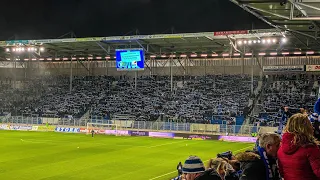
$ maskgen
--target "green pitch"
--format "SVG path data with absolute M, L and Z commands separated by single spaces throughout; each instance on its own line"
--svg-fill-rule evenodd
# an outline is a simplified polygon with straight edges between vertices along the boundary
M 96 179 L 121 180 L 125 179 L 136 180 L 167 180 L 176 176 L 176 167 L 179 161 L 183 162 L 190 155 L 197 155 L 204 161 L 216 156 L 219 153 L 229 150 L 238 152 L 253 148 L 252 144 L 215 141 L 198 141 L 188 140 L 160 139 L 144 137 L 116 137 L 112 136 L 98 135 L 93 138 L 91 136 L 83 134 L 68 134 L 49 132 L 28 132 L 6 131 L 0 131 L 0 179 L 39 180 L 90 180 Z

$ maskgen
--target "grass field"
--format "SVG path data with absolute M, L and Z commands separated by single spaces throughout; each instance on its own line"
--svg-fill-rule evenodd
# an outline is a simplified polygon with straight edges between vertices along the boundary
M 204 141 L 160 139 L 145 137 L 119 137 L 100 135 L 93 138 L 84 134 L 68 134 L 49 132 L 29 132 L 7 131 L 0 131 L 0 179 L 4 179 L 9 180 L 13 179 L 26 180 L 85 180 L 97 179 L 120 180 L 126 179 L 135 180 L 168 180 L 176 175 L 176 167 L 179 161 L 183 162 L 190 155 L 197 155 L 204 161 L 216 156 L 217 153 L 223 152 L 229 150 L 238 152 L 253 148 L 252 144 L 215 141 Z

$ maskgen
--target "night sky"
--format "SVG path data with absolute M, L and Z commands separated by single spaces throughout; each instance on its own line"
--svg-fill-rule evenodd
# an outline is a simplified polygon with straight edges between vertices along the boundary
M 269 28 L 267 25 L 227 0 L 22 0 L 7 0 L 1 2 L 0 21 L 0 40 L 19 39 L 28 39 L 57 38 L 69 32 L 73 31 L 76 37 L 108 36 L 117 35 L 131 35 L 135 33 L 135 29 L 139 29 L 139 34 L 171 33 L 172 26 L 175 33 L 213 31 L 234 30 L 256 28 Z

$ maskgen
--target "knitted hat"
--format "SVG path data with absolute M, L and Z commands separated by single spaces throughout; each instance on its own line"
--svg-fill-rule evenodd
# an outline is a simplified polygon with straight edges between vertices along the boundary
M 312 122 L 318 121 L 319 119 L 319 115 L 317 113 L 313 113 L 309 116 L 309 120 Z
M 190 156 L 185 162 L 183 166 L 183 170 L 182 168 L 183 173 L 193 174 L 194 173 L 200 173 L 205 171 L 204 165 L 200 158 L 196 156 Z

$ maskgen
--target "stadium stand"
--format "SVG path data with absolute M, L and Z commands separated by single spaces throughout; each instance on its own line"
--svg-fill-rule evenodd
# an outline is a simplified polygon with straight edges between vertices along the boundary
M 318 86 L 318 77 L 313 75 L 301 74 L 286 74 L 284 75 L 270 75 L 268 79 L 265 82 L 265 86 L 260 98 L 258 105 L 260 106 L 258 118 L 261 126 L 278 126 L 282 113 L 280 109 L 281 107 L 286 106 L 290 108 L 302 108 L 313 111 L 313 105 L 317 98 L 316 93 Z
M 203 123 L 220 123 L 225 120 L 230 124 L 234 123 L 234 117 L 243 116 L 244 110 L 248 105 L 251 87 L 251 78 L 246 75 L 210 75 L 206 76 L 174 76 L 174 88 L 172 94 L 170 90 L 170 76 L 142 76 L 137 79 L 137 89 L 135 90 L 134 82 L 132 78 L 125 76 L 114 77 L 106 76 L 74 76 L 72 94 L 69 90 L 69 77 L 55 76 L 36 78 L 31 79 L 21 82 L 21 86 L 13 90 L 9 82 L 3 82 L 0 91 L 0 97 L 4 103 L 0 105 L 2 112 L 12 112 L 12 115 L 35 115 L 41 117 L 80 118 L 89 110 L 91 119 L 98 117 L 102 117 L 107 120 L 116 115 L 123 114 L 128 114 L 133 116 L 140 121 L 170 120 L 178 122 Z M 254 87 L 257 87 L 257 77 L 254 80 Z

